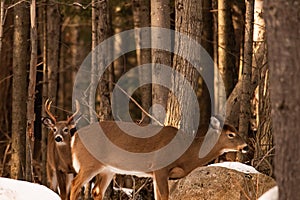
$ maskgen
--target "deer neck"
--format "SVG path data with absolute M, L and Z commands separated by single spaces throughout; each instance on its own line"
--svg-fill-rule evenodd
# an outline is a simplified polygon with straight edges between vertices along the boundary
M 196 140 L 194 142 L 192 151 L 193 151 L 195 155 L 193 156 L 197 157 L 197 165 L 196 167 L 202 166 L 208 164 L 210 162 L 215 159 L 222 154 L 222 150 L 219 148 L 217 144 L 214 146 L 208 154 L 201 158 L 199 156 L 199 152 L 201 147 L 204 140 L 204 137 L 198 137 L 200 138 L 196 138 Z

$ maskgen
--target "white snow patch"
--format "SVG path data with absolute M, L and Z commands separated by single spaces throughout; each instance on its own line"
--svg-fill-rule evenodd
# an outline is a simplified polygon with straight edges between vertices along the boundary
M 259 198 L 258 200 L 278 200 L 278 186 L 274 186 L 274 187 L 270 189 L 266 192 L 260 197 Z
M 219 163 L 208 165 L 209 166 L 216 166 L 223 167 L 236 170 L 237 171 L 239 171 L 245 173 L 261 173 L 257 171 L 254 167 L 238 162 L 222 162 L 224 163 Z
M 60 200 L 60 197 L 54 192 L 48 188 L 42 185 L 37 184 L 24 181 L 17 180 L 6 178 L 0 177 L 0 199 L 3 200 L 38 200 L 42 199 L 53 200 Z

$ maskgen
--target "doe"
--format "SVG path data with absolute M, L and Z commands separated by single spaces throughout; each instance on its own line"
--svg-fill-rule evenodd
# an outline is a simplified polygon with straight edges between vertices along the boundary
M 228 124 L 221 126 L 221 122 L 216 118 L 212 116 L 210 127 L 200 127 L 196 135 L 188 149 L 177 159 L 171 163 L 159 169 L 151 170 L 151 166 L 157 164 L 154 155 L 153 160 L 149 160 L 149 169 L 143 170 L 125 170 L 115 166 L 105 163 L 95 158 L 89 151 L 81 140 L 81 135 L 87 135 L 96 130 L 95 127 L 100 126 L 103 131 L 106 135 L 114 144 L 127 150 L 127 151 L 139 153 L 152 152 L 168 144 L 176 134 L 187 134 L 177 129 L 169 126 L 161 127 L 159 132 L 154 136 L 148 138 L 147 143 L 140 138 L 130 136 L 119 127 L 120 123 L 127 130 L 135 130 L 136 124 L 128 122 L 124 122 L 104 121 L 90 125 L 78 130 L 72 138 L 71 144 L 73 164 L 77 174 L 72 183 L 70 199 L 77 200 L 79 196 L 82 186 L 98 174 L 101 178 L 97 185 L 97 196 L 94 196 L 95 199 L 102 199 L 107 188 L 113 177 L 116 173 L 123 174 L 136 175 L 142 177 L 152 177 L 154 185 L 154 194 L 156 200 L 168 200 L 169 194 L 168 179 L 178 179 L 184 177 L 196 168 L 204 165 L 213 160 L 225 152 L 236 151 L 246 152 L 248 148 L 247 144 L 238 133 L 235 128 Z M 98 145 L 93 144 L 93 148 L 101 148 L 101 151 L 105 152 L 105 157 L 110 159 L 111 163 L 119 163 L 120 157 L 113 152 L 105 149 L 105 145 L 101 146 L 97 139 Z M 157 130 L 158 126 L 148 125 L 144 132 Z M 200 137 L 208 130 L 209 134 L 205 137 Z M 217 138 L 212 145 L 210 144 L 213 139 Z M 201 148 L 203 144 L 204 150 Z

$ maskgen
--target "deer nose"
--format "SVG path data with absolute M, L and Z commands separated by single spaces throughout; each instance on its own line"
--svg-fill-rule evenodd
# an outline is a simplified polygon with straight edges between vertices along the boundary
M 241 151 L 243 152 L 241 153 L 246 153 L 250 150 L 249 149 L 248 145 L 247 145 L 243 147 Z
M 56 136 L 55 139 L 56 142 L 62 142 L 63 140 L 62 136 L 58 135 L 60 136 Z

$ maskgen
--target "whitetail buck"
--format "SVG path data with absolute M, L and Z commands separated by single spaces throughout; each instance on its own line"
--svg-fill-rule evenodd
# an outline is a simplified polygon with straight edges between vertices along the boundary
M 98 195 L 93 197 L 96 199 L 102 199 L 107 188 L 113 177 L 117 173 L 135 175 L 143 177 L 153 177 L 155 200 L 167 200 L 169 195 L 168 179 L 178 179 L 184 177 L 197 167 L 202 166 L 206 164 L 225 152 L 232 151 L 240 151 L 245 152 L 248 148 L 246 143 L 238 134 L 235 128 L 226 123 L 222 128 L 218 119 L 212 117 L 210 127 L 210 137 L 217 138 L 216 141 L 206 153 L 201 153 L 200 149 L 204 140 L 200 135 L 204 135 L 205 128 L 201 128 L 186 151 L 176 160 L 164 167 L 151 171 L 151 164 L 155 164 L 155 157 L 150 162 L 149 169 L 144 171 L 132 170 L 126 170 L 101 162 L 92 155 L 82 142 L 81 134 L 86 135 L 93 131 L 98 124 L 83 128 L 76 132 L 71 142 L 73 163 L 75 169 L 78 173 L 72 182 L 70 200 L 77 200 L 82 186 L 93 178 L 98 173 L 102 180 L 97 183 L 98 190 L 93 193 Z M 176 134 L 184 134 L 175 128 L 167 126 L 162 128 L 155 136 L 147 138 L 147 142 L 142 142 L 141 138 L 132 137 L 127 134 L 118 126 L 116 122 L 110 121 L 102 121 L 99 126 L 110 140 L 119 147 L 128 151 L 142 153 L 155 151 L 160 149 L 170 142 Z M 119 159 L 127 159 L 121 158 L 109 150 L 105 149 L 105 145 L 95 145 L 94 143 L 92 148 L 98 148 L 102 151 L 104 151 L 107 158 L 111 159 L 112 163 L 118 163 Z M 128 130 L 134 130 L 137 124 L 125 122 L 118 122 Z M 154 129 L 158 127 L 150 124 L 147 130 Z M 206 137 L 204 144 L 212 139 Z M 205 146 L 210 146 L 206 144 Z
M 48 134 L 47 155 L 47 177 L 50 184 L 50 188 L 58 193 L 58 188 L 62 200 L 66 200 L 69 199 L 69 194 L 72 177 L 75 171 L 72 165 L 71 148 L 70 146 L 71 138 L 74 134 L 76 130 L 73 120 L 75 116 L 79 111 L 79 105 L 77 101 L 76 103 L 77 109 L 75 113 L 64 121 L 57 121 L 56 117 L 52 114 L 50 110 L 52 102 L 48 99 L 45 103 L 45 110 L 49 117 L 42 118 L 42 123 L 50 130 Z

